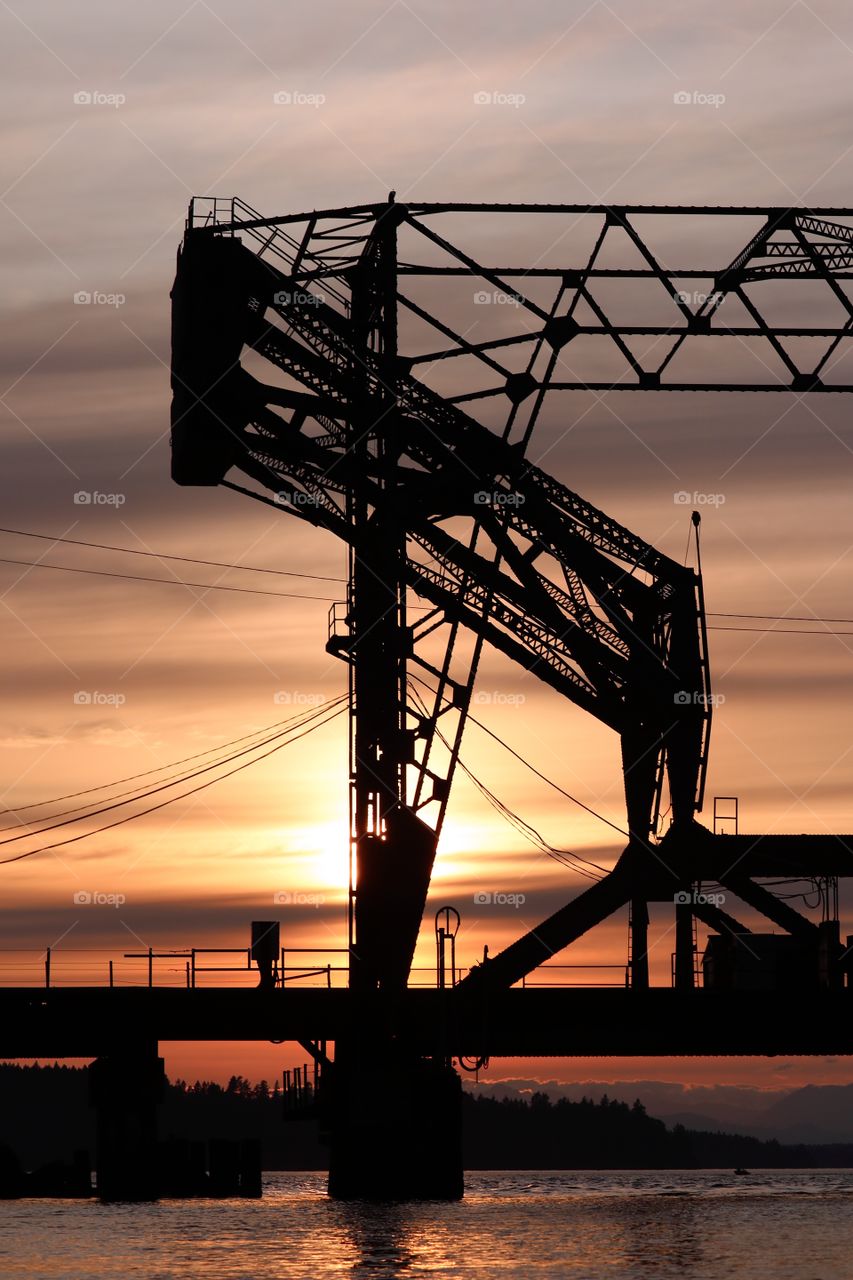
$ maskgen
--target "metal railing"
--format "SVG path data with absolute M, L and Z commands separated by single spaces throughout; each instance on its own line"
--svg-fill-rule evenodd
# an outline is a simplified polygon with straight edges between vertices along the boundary
M 44 949 L 0 949 L 0 986 L 21 986 L 42 988 L 81 987 L 203 988 L 215 974 L 216 980 L 209 985 L 248 989 L 258 986 L 258 968 L 253 964 L 250 947 L 149 948 L 117 955 L 111 948 L 51 947 Z M 346 947 L 282 947 L 274 971 L 277 987 L 341 988 L 347 986 L 349 973 L 348 954 Z M 628 966 L 617 964 L 544 964 L 516 984 L 522 988 L 571 987 L 595 988 L 628 986 Z M 409 987 L 435 989 L 439 984 L 435 966 L 413 966 Z M 469 968 L 456 967 L 454 976 L 457 983 L 470 972 Z M 617 980 L 600 979 L 601 972 L 620 974 Z
M 349 311 L 349 297 L 330 282 L 330 272 L 333 277 L 347 264 L 319 255 L 309 249 L 314 230 L 314 223 L 309 221 L 303 241 L 298 241 L 280 226 L 240 226 L 239 235 L 258 257 L 271 257 L 279 259 L 278 267 L 288 276 L 308 260 L 317 265 L 318 271 L 301 272 L 301 279 L 306 275 L 321 277 L 324 291 L 342 307 L 345 313 Z M 223 234 L 234 235 L 234 224 L 263 223 L 263 216 L 239 198 L 193 197 L 189 203 L 186 230 L 221 228 Z

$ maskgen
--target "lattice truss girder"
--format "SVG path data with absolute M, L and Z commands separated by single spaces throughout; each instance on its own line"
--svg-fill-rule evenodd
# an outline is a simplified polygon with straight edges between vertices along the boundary
M 633 841 L 611 874 L 502 952 L 491 964 L 492 980 L 508 986 L 631 898 L 639 907 L 669 861 L 679 869 L 670 878 L 720 876 L 708 862 L 715 839 L 688 821 L 700 806 L 711 714 L 700 581 L 526 459 L 526 448 L 544 409 L 558 422 L 559 392 L 585 389 L 851 391 L 853 210 L 394 204 L 394 202 L 265 220 L 239 201 L 193 201 L 184 252 L 197 243 L 231 244 L 221 282 L 209 279 L 183 319 L 183 334 L 197 325 L 212 351 L 197 380 L 183 383 L 181 321 L 177 325 L 173 454 L 179 483 L 218 483 L 235 467 L 259 484 L 253 495 L 353 543 L 352 504 L 355 496 L 367 511 L 388 512 L 388 439 L 392 444 L 392 503 L 405 514 L 404 585 L 408 665 L 432 678 L 432 694 L 410 689 L 406 725 L 413 742 L 402 807 L 432 825 L 433 849 L 446 805 L 482 645 L 488 643 L 621 733 L 630 831 L 648 831 L 646 795 L 651 775 L 659 786 L 667 772 L 687 823 L 675 823 L 656 852 Z M 357 284 L 393 243 L 377 235 L 392 217 L 395 278 L 392 321 L 394 360 L 387 343 L 356 340 Z M 780 914 L 779 902 L 752 882 L 731 887 L 786 929 L 813 927 Z M 198 439 L 182 444 L 182 424 L 202 402 L 207 418 L 200 447 L 212 456 L 200 463 Z M 425 900 L 414 901 L 409 940 L 398 946 L 396 981 L 404 979 Z M 690 931 L 681 928 L 677 947 L 684 981 L 693 981 Z M 374 446 L 353 454 L 353 422 L 365 421 Z M 712 928 L 740 928 L 717 910 L 694 908 Z M 504 218 L 512 224 L 507 257 L 491 227 Z M 348 657 L 344 609 L 344 635 L 333 624 L 329 648 Z M 471 227 L 490 250 L 488 263 L 472 250 Z M 400 831 L 402 848 L 425 824 Z M 376 289 L 387 328 L 388 294 Z M 636 762 L 645 782 L 629 783 Z M 736 370 L 732 381 L 721 381 L 720 368 Z M 633 955 L 644 951 L 642 922 Z
M 533 306 L 544 326 L 511 344 L 529 347 L 526 366 L 506 374 L 508 413 L 499 434 L 454 404 L 467 396 L 444 397 L 420 380 L 417 355 L 400 357 L 393 388 L 397 411 L 399 500 L 407 515 L 406 572 L 408 585 L 429 609 L 410 629 L 412 657 L 437 683 L 431 712 L 420 703 L 409 710 L 417 744 L 411 789 L 414 805 L 440 826 L 480 650 L 460 645 L 460 627 L 498 649 L 617 731 L 624 732 L 630 687 L 630 716 L 643 719 L 663 772 L 666 733 L 678 719 L 692 719 L 698 769 L 704 774 L 710 714 L 705 657 L 672 665 L 670 639 L 674 607 L 693 634 L 699 626 L 696 578 L 524 458 L 524 450 L 556 369 L 563 334 L 587 285 L 570 288 L 565 272 L 546 282 L 552 294 L 547 310 Z M 237 231 L 254 263 L 248 277 L 246 344 L 261 359 L 260 378 L 239 371 L 228 428 L 240 438 L 231 461 L 276 494 L 276 502 L 302 519 L 347 538 L 346 497 L 358 488 L 369 505 L 378 498 L 378 477 L 347 451 L 353 355 L 350 327 L 350 281 L 375 225 L 375 211 L 343 220 L 308 218 L 299 239 L 283 228 L 244 217 Z M 379 405 L 387 391 L 376 355 L 364 350 L 357 355 L 365 394 Z M 452 329 L 399 292 L 397 303 L 450 336 Z M 590 279 L 614 218 L 604 216 L 586 274 Z M 465 270 L 500 285 L 501 274 L 478 266 L 460 250 Z M 494 357 L 461 341 L 459 350 L 495 368 Z M 458 251 L 426 228 L 427 242 L 453 257 Z M 688 711 L 674 701 L 681 690 L 691 697 Z M 535 367 L 546 368 L 545 385 L 536 385 Z M 282 376 L 276 385 L 269 381 L 271 366 Z M 332 637 L 340 652 L 346 650 L 344 637 Z M 409 225 L 405 211 L 396 211 L 401 226 Z
M 442 205 L 411 204 L 401 213 L 399 303 L 406 364 L 423 378 L 435 378 L 446 400 L 486 402 L 561 390 L 850 390 L 853 383 L 848 344 L 853 316 L 849 282 L 853 279 L 853 212 L 844 209 L 724 208 L 705 207 Z M 236 232 L 270 261 L 278 260 L 299 288 L 321 290 L 333 305 L 347 302 L 339 280 L 359 259 L 381 206 L 264 220 L 236 201 L 217 210 L 222 228 Z M 473 257 L 474 229 L 479 240 L 508 256 L 485 262 Z M 210 210 L 195 201 L 193 219 L 200 226 Z M 505 235 L 488 235 L 492 223 L 512 229 Z M 719 377 L 723 366 L 736 372 L 731 382 Z M 531 355 L 538 346 L 539 367 L 531 370 Z

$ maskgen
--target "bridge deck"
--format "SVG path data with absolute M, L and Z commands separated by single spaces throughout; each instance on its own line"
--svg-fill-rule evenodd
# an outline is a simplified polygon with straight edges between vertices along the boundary
M 125 1046 L 154 1041 L 262 1041 L 335 1040 L 345 1034 L 370 1034 L 392 1018 L 418 1052 L 471 1056 L 549 1056 L 816 1055 L 853 1053 L 853 990 L 733 992 L 671 990 L 513 989 L 483 997 L 475 993 L 412 988 L 395 998 L 341 989 L 259 991 L 226 989 L 4 988 L 0 990 L 0 1057 L 92 1057 Z

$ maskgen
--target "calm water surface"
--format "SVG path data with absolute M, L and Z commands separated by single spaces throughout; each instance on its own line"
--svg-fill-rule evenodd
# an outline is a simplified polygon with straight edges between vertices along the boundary
M 173 1201 L 147 1206 L 109 1206 L 77 1201 L 17 1201 L 0 1203 L 0 1277 L 46 1280 L 189 1280 L 324 1280 L 328 1278 L 442 1277 L 511 1280 L 580 1277 L 589 1280 L 850 1280 L 853 1275 L 853 1171 L 764 1171 L 747 1178 L 717 1171 L 604 1173 L 498 1172 L 468 1174 L 466 1199 L 458 1204 L 428 1203 L 391 1206 L 334 1203 L 325 1198 L 323 1174 L 266 1174 L 263 1201 Z

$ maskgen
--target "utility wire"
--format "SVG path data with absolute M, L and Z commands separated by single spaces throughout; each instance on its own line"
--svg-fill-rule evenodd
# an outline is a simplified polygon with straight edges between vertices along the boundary
M 69 799 L 110 789 L 124 782 L 163 773 L 175 766 L 225 751 L 214 763 L 228 763 L 237 756 L 227 749 L 251 738 L 256 739 L 248 750 L 263 746 L 283 735 L 271 732 L 287 724 L 296 729 L 320 712 L 316 708 L 313 712 L 305 711 L 267 728 L 234 740 L 207 751 L 186 757 L 181 760 L 104 784 L 31 805 L 4 811 L 11 816 L 25 811 L 59 803 L 65 799 Z M 51 822 L 56 818 L 88 810 L 91 805 L 85 804 L 46 815 L 46 820 Z M 144 791 L 144 786 L 136 786 L 106 797 L 110 800 Z M 179 771 L 169 775 L 173 783 L 195 775 L 197 771 Z M 330 710 L 348 699 L 348 695 L 344 694 L 323 706 L 322 710 Z M 22 819 L 17 822 L 0 828 L 0 833 L 28 825 L 28 820 Z M 23 834 L 38 834 L 37 830 Z
M 569 793 L 558 784 L 541 772 L 493 731 L 469 713 L 469 719 L 483 731 L 495 740 L 539 778 L 569 800 L 625 837 L 630 838 L 629 833 Z
M 853 631 L 846 631 L 798 629 L 775 627 L 734 627 L 714 625 L 709 625 L 708 630 L 731 632 L 749 632 L 770 635 L 808 635 L 816 637 L 833 636 L 839 637 L 848 636 L 853 637 Z
M 303 711 L 251 733 L 219 744 L 205 751 L 193 754 L 148 770 L 125 776 L 107 783 L 58 796 L 48 800 L 6 809 L 1 812 L 8 813 L 19 813 L 32 809 L 42 807 L 93 792 L 104 790 L 139 778 L 153 775 L 196 759 L 199 759 L 264 734 L 270 733 L 274 730 L 303 719 L 308 711 Z M 330 701 L 329 706 L 335 705 L 349 695 L 344 694 Z
M 145 550 L 8 528 L 0 527 L 0 533 L 137 556 L 226 569 L 298 578 L 324 582 L 345 583 L 345 578 L 230 563 Z M 4 558 L 0 558 L 0 562 L 34 568 L 40 568 L 127 580 L 182 585 L 186 587 L 290 598 L 323 600 L 334 602 L 335 598 L 283 592 L 269 592 L 264 590 L 135 575 Z M 772 615 L 709 611 L 707 617 L 715 617 L 763 621 L 799 621 L 817 624 L 853 624 L 853 617 L 826 618 L 809 615 Z M 711 625 L 708 630 L 738 630 L 785 634 L 847 635 L 853 632 L 813 631 L 776 628 L 723 627 Z
M 321 723 L 312 725 L 287 741 L 279 743 L 262 755 L 253 760 L 246 761 L 223 775 L 209 780 L 176 796 L 171 797 L 137 813 L 131 814 L 88 832 L 8 858 L 0 859 L 0 865 L 12 863 L 80 841 L 135 820 L 141 817 L 164 808 L 176 801 L 198 793 L 262 760 L 328 723 L 344 712 L 347 707 L 341 707 Z
M 579 864 L 587 861 L 571 851 L 558 849 L 548 843 L 536 829 L 497 797 L 473 772 L 460 757 L 457 764 L 492 806 L 523 836 L 548 856 L 559 862 L 563 866 L 595 882 L 600 880 L 601 876 Z
M 740 618 L 756 620 L 785 621 L 796 621 L 837 624 L 853 624 L 853 618 L 825 618 L 812 615 L 772 615 L 718 612 L 709 612 L 707 616 L 731 618 Z
M 65 566 L 0 557 L 0 563 L 109 578 L 160 584 L 265 596 L 334 602 L 338 597 L 315 596 L 299 593 L 269 591 L 216 584 L 193 582 L 177 579 L 164 579 L 155 577 Z
M 574 852 L 557 848 L 549 844 L 535 828 L 496 796 L 474 773 L 461 758 L 457 757 L 458 765 L 485 797 L 515 828 L 521 834 L 548 855 L 554 858 L 565 866 L 591 879 L 597 880 L 606 873 L 606 869 Z M 416 689 L 411 690 L 423 713 L 428 716 L 428 711 Z M 447 750 L 451 750 L 447 740 L 437 725 L 434 731 Z M 594 867 L 594 871 L 585 869 Z
M 609 820 L 560 786 L 537 769 L 525 758 L 517 752 L 497 734 L 476 718 L 469 710 L 466 717 L 497 742 L 520 762 L 538 777 L 566 798 L 622 835 L 630 839 L 629 833 Z M 416 675 L 409 678 L 420 684 L 435 696 L 436 691 Z
M 345 582 L 346 579 L 321 575 L 216 561 L 107 544 L 103 544 L 66 537 L 0 527 L 0 532 L 13 535 L 84 547 L 152 558 L 249 572 L 310 579 L 319 581 L 338 582 Z
M 191 772 L 184 777 L 177 780 L 167 780 L 142 792 L 131 799 L 117 800 L 92 810 L 85 806 L 86 810 L 85 819 L 93 818 L 117 808 L 121 808 L 137 800 L 141 800 L 173 787 L 180 781 L 185 781 L 209 772 L 223 764 L 242 757 L 273 741 L 289 736 L 294 730 L 285 729 L 260 743 L 256 743 L 242 749 L 223 760 L 218 760 Z M 26 839 L 82 821 L 82 818 L 66 818 L 62 821 L 54 823 L 48 818 L 47 825 L 0 840 L 0 846 Z M 302 723 L 306 723 L 324 714 L 327 708 L 320 708 Z

